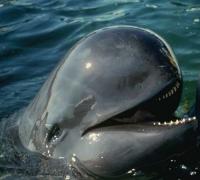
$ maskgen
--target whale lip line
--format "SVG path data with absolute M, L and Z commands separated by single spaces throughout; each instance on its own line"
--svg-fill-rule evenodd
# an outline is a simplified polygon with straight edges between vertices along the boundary
M 155 121 L 131 122 L 130 123 L 124 122 L 120 122 L 112 119 L 108 120 L 96 125 L 89 128 L 84 131 L 82 135 L 83 136 L 90 132 L 91 131 L 99 129 L 112 128 L 113 130 L 118 128 L 122 129 L 124 128 L 128 128 L 130 129 L 134 127 L 141 127 L 141 131 L 143 127 L 144 128 L 164 128 L 172 128 L 177 127 L 179 126 L 194 123 L 192 122 L 197 121 L 197 119 L 194 115 L 193 117 L 175 118 L 173 120 L 169 118 L 170 119 L 163 122 Z

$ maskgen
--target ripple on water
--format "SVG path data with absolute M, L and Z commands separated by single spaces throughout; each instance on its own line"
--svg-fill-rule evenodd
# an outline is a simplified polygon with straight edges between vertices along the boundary
M 53 68 L 71 46 L 81 38 L 92 31 L 106 26 L 124 24 L 145 27 L 152 29 L 162 36 L 167 40 L 174 50 L 182 70 L 185 83 L 183 98 L 180 109 L 182 108 L 187 99 L 191 105 L 195 97 L 195 82 L 200 71 L 200 49 L 200 31 L 200 5 L 198 0 L 172 0 L 168 1 L 150 0 L 97 0 L 93 1 L 85 0 L 22 0 L 2 0 L 0 4 L 0 98 L 0 117 L 2 118 L 9 115 L 27 105 L 36 93 Z M 169 175 L 161 172 L 161 176 L 173 178 L 178 177 L 187 171 L 185 177 L 195 177 L 199 174 L 199 153 L 191 153 L 190 158 L 192 162 L 190 165 L 177 161 L 174 166 L 170 164 L 171 171 L 168 171 Z M 188 168 L 186 170 L 180 165 L 184 165 Z M 138 174 L 143 178 L 144 174 Z M 146 178 L 149 175 L 145 174 Z M 195 163 L 197 158 L 198 162 Z

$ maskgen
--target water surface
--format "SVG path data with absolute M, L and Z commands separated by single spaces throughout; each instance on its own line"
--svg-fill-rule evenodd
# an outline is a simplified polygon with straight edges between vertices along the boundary
M 172 47 L 175 53 L 182 71 L 184 80 L 184 89 L 181 104 L 178 111 L 180 114 L 190 107 L 193 103 L 195 96 L 195 84 L 200 72 L 200 2 L 197 0 L 173 0 L 169 1 L 149 0 L 49 0 L 1 0 L 0 3 L 0 116 L 1 122 L 10 115 L 26 106 L 35 95 L 49 74 L 56 65 L 73 44 L 81 38 L 92 31 L 106 26 L 123 24 L 126 25 L 132 25 L 152 29 L 166 39 L 166 40 Z M 181 178 L 197 177 L 200 172 L 200 155 L 194 154 L 197 153 L 192 151 L 183 158 L 177 160 L 172 159 L 167 166 L 168 170 L 164 174 L 164 169 L 159 169 L 161 179 L 168 177 L 176 179 Z

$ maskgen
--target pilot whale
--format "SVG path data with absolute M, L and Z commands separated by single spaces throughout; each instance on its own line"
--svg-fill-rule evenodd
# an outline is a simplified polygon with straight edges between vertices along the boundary
M 182 75 L 175 56 L 172 50 L 165 40 L 155 33 L 147 29 L 131 26 L 113 26 L 98 30 L 88 35 L 82 39 L 71 48 L 67 54 L 50 75 L 37 95 L 29 105 L 18 118 L 17 122 L 18 128 L 17 132 L 20 140 L 24 148 L 32 152 L 36 152 L 48 158 L 57 159 L 66 159 L 68 164 L 69 169 L 74 170 L 86 178 L 85 174 L 91 174 L 97 177 L 117 178 L 131 172 L 132 169 L 142 168 L 161 161 L 170 157 L 175 154 L 184 150 L 195 142 L 198 125 L 196 110 L 187 117 L 176 117 L 174 113 L 178 106 L 181 97 L 182 87 Z

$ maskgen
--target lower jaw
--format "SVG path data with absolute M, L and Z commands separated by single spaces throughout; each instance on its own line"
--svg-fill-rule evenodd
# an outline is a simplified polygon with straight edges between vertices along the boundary
M 113 153 L 113 159 L 119 159 L 119 163 L 122 165 L 124 173 L 128 172 L 129 168 L 125 168 L 128 162 L 132 162 L 127 160 L 126 159 L 125 164 L 121 163 L 124 158 L 124 152 L 128 152 L 132 149 L 133 152 L 129 159 L 135 160 L 132 156 L 136 156 L 136 160 L 131 166 L 135 168 L 138 167 L 143 167 L 143 162 L 149 157 L 148 154 L 150 152 L 153 158 L 151 159 L 152 163 L 155 163 L 155 157 L 160 160 L 165 159 L 173 154 L 175 154 L 180 151 L 181 153 L 185 148 L 192 147 L 189 145 L 193 143 L 195 132 L 193 127 L 195 127 L 197 123 L 196 118 L 192 117 L 194 118 L 181 119 L 177 122 L 175 119 L 173 125 L 167 125 L 168 121 L 159 125 L 153 125 L 153 123 L 159 123 L 157 122 L 148 122 L 133 124 L 127 124 L 110 126 L 94 129 L 88 132 L 85 136 L 82 141 L 86 141 L 85 152 L 83 147 L 77 155 L 78 159 L 80 154 L 83 156 L 83 160 L 86 156 L 82 153 L 94 150 L 96 152 L 94 153 L 89 152 L 88 156 L 92 160 L 88 160 L 89 163 L 93 160 L 91 156 L 95 154 L 97 155 L 96 159 L 99 158 L 99 162 L 98 166 L 94 166 L 94 164 L 89 164 L 85 166 L 85 162 L 83 162 L 84 167 L 89 171 L 99 175 L 103 173 L 104 176 L 112 175 L 113 177 L 115 173 L 110 174 L 112 169 L 106 172 L 106 165 L 109 169 L 117 164 L 111 161 L 108 162 L 112 164 L 109 167 L 106 160 L 109 155 Z M 105 147 L 110 147 L 106 155 Z M 140 151 L 142 146 L 145 151 Z M 105 142 L 106 146 L 102 146 Z M 117 169 L 116 173 L 120 173 Z M 137 146 L 139 142 L 141 145 Z M 121 151 L 117 149 L 122 148 Z M 121 152 L 123 155 L 119 156 Z M 141 160 L 141 164 L 140 165 L 139 160 Z M 95 167 L 102 167 L 99 169 Z M 144 152 L 141 155 L 140 152 Z M 163 155 L 163 151 L 165 152 Z M 146 161 L 144 164 L 146 165 Z

